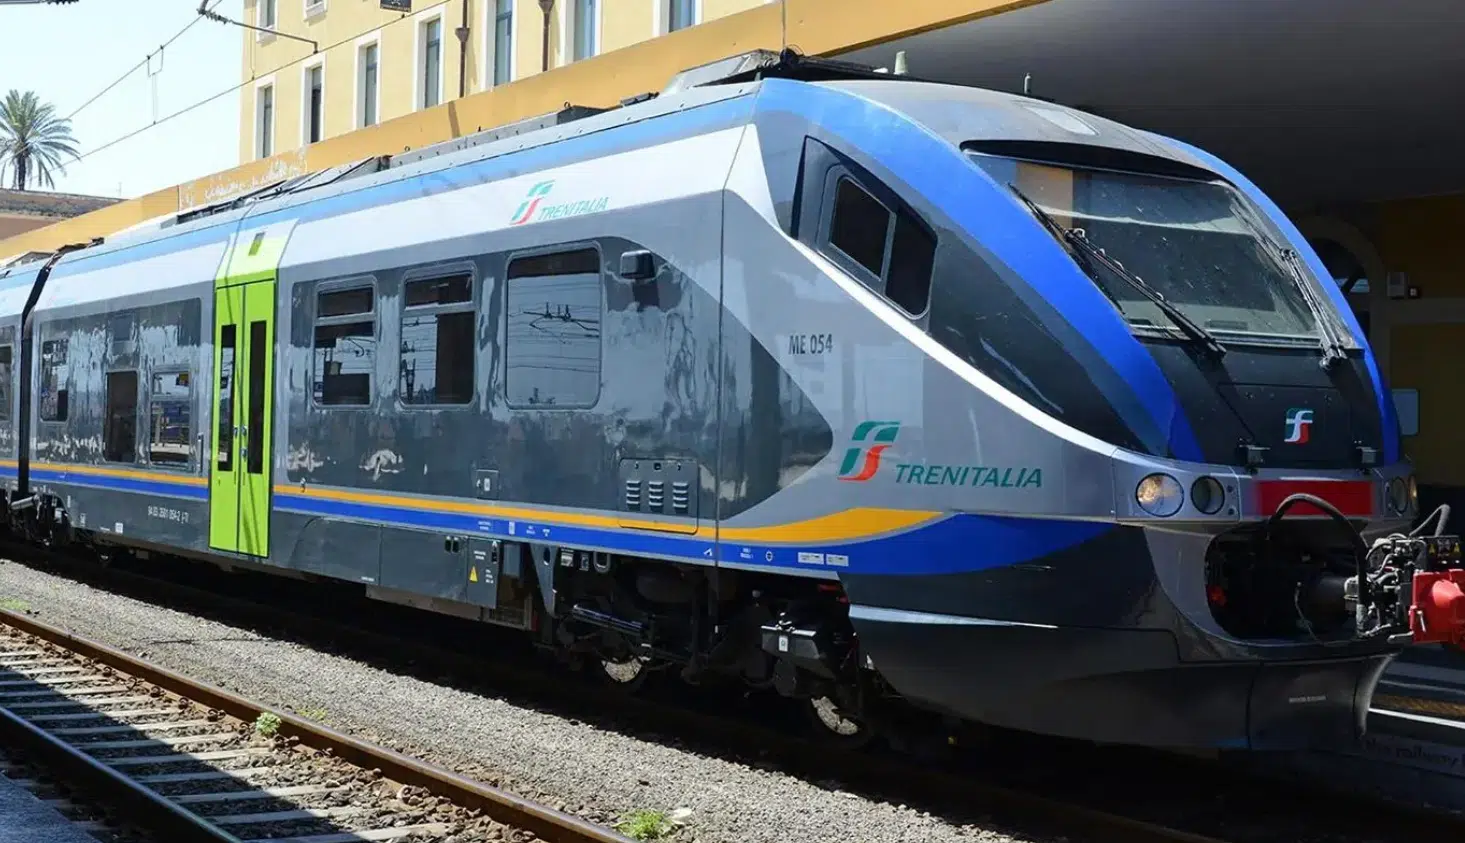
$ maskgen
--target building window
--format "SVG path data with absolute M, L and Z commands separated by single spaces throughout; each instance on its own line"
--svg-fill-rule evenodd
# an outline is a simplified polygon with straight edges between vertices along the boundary
M 420 36 L 420 55 L 422 64 L 419 70 L 421 89 L 418 94 L 421 107 L 428 108 L 438 105 L 441 100 L 442 58 L 441 29 L 442 25 L 441 16 L 421 23 Z
M 493 33 L 494 42 L 493 53 L 493 85 L 505 84 L 512 80 L 512 68 L 513 0 L 496 0 L 496 10 Z
M 929 294 L 936 243 L 934 236 L 912 215 L 904 210 L 893 212 L 849 177 L 840 177 L 836 185 L 833 211 L 830 222 L 828 241 L 837 251 L 866 270 L 881 283 L 872 285 L 909 314 L 919 314 L 925 311 Z
M 467 404 L 473 399 L 476 344 L 472 275 L 465 272 L 448 276 L 408 280 L 404 286 L 399 393 L 404 404 Z
M 332 290 L 318 293 L 314 335 L 313 368 L 313 394 L 318 404 L 329 406 L 366 406 L 371 401 L 371 382 L 376 360 L 376 316 L 374 310 L 374 290 L 368 286 L 354 288 Z
M 136 431 L 138 400 L 138 378 L 137 371 L 108 371 L 106 379 L 106 414 L 103 431 L 103 460 L 111 462 L 132 463 L 136 461 Z
M 154 372 L 149 399 L 148 461 L 153 465 L 187 466 L 193 456 L 191 420 L 192 400 L 191 377 L 189 371 Z
M 602 286 L 600 258 L 597 249 L 588 249 L 518 258 L 510 262 L 506 275 L 506 390 L 509 406 L 540 408 L 593 407 L 600 393 Z
M 276 27 L 277 19 L 276 8 L 277 4 L 277 0 L 258 0 L 258 10 L 259 26 L 264 28 L 273 29 Z
M 379 84 L 378 73 L 379 44 L 371 43 L 360 47 L 358 74 L 360 80 L 357 111 L 361 128 L 372 126 L 378 122 L 378 88 Z
M 573 28 L 574 60 L 582 60 L 596 55 L 598 46 L 597 15 L 599 0 L 573 0 Z
M 324 78 L 324 64 L 318 64 L 305 69 L 305 111 L 306 145 L 318 142 L 323 138 Z
M 274 90 L 273 85 L 263 85 L 256 90 L 257 118 L 257 158 L 269 158 L 273 153 L 274 117 Z
M 307 19 L 323 14 L 326 10 L 326 0 L 305 0 L 304 9 L 304 17 Z
M 667 6 L 666 10 L 667 18 L 667 31 L 671 32 L 697 25 L 697 10 L 698 0 L 665 0 Z
M 69 418 L 67 349 L 68 341 L 63 338 L 45 341 L 42 345 L 41 359 L 39 409 L 41 420 L 50 422 L 65 422 Z

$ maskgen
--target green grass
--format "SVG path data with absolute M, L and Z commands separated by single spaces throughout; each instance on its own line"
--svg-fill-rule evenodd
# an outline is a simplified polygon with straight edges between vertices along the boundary
M 15 612 L 26 612 L 30 610 L 30 604 L 23 600 L 12 598 L 4 598 L 0 600 L 0 609 Z
M 280 719 L 277 715 L 266 712 L 260 714 L 257 718 L 254 724 L 254 728 L 257 733 L 265 737 L 272 737 L 277 733 L 281 723 Z
M 323 707 L 309 707 L 299 711 L 300 715 L 305 718 L 317 721 L 324 721 L 327 716 L 327 710 Z
M 672 825 L 664 812 L 649 810 L 638 810 L 633 812 L 615 828 L 620 832 L 633 839 L 646 841 L 659 839 L 668 834 L 672 829 Z

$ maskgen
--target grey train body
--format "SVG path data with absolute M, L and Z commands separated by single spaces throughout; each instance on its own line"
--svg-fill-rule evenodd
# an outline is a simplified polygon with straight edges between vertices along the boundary
M 1221 368 L 1195 363 L 1174 336 L 1133 334 L 1092 282 L 976 155 L 1023 163 L 1041 149 L 1085 167 L 1227 183 L 1274 237 L 1305 255 L 1304 285 L 1327 280 L 1285 219 L 1240 177 L 1195 149 L 1068 109 L 991 92 L 905 81 L 765 81 L 706 86 L 367 173 L 338 173 L 168 226 L 133 232 L 0 276 L 0 345 L 13 352 L 1 445 L 12 487 L 45 500 L 26 509 L 86 540 L 361 583 L 372 596 L 529 630 L 547 645 L 618 663 L 637 658 L 727 674 L 798 697 L 827 697 L 871 723 L 890 699 L 959 719 L 1095 740 L 1171 746 L 1292 746 L 1354 730 L 1391 649 L 1370 642 L 1322 642 L 1293 630 L 1242 633 L 1211 604 L 1220 549 L 1270 514 L 1258 502 L 1268 481 L 1366 484 L 1368 532 L 1408 522 L 1389 490 L 1409 473 L 1370 353 L 1337 297 L 1319 294 L 1324 318 L 1346 335 L 1342 368 L 1319 370 L 1317 343 L 1233 344 Z M 1158 473 L 1188 492 L 1214 477 L 1219 506 L 1187 494 L 1175 510 L 1157 515 L 1137 503 L 1136 487 Z M 1278 434 L 1295 405 L 1314 415 L 1295 460 Z M 1271 461 L 1247 466 L 1237 459 L 1232 428 Z M 1381 457 L 1362 469 L 1350 462 L 1356 443 Z

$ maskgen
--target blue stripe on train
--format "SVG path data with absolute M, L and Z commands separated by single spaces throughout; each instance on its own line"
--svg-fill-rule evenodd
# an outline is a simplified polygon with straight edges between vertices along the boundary
M 723 543 L 720 550 L 708 539 L 635 529 L 611 529 L 560 524 L 547 520 L 523 520 L 385 504 L 371 504 L 276 492 L 271 506 L 274 512 L 341 518 L 421 530 L 438 530 L 673 559 L 700 564 L 716 561 L 801 571 L 852 572 L 889 575 L 925 575 L 983 570 L 1026 562 L 1080 544 L 1116 527 L 1109 523 L 959 514 L 904 533 L 858 541 L 783 545 Z M 206 501 L 209 489 L 201 486 L 54 470 L 36 470 L 31 475 L 40 482 Z M 828 554 L 844 557 L 845 565 L 831 565 Z M 0 467 L 0 475 L 15 476 L 14 467 Z

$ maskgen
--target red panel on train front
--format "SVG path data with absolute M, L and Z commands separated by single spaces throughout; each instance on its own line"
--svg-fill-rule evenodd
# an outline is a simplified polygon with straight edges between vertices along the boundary
M 1287 497 L 1299 493 L 1309 494 L 1322 499 L 1333 505 L 1347 517 L 1371 517 L 1375 512 L 1376 486 L 1370 481 L 1294 480 L 1266 480 L 1257 482 L 1257 501 L 1258 514 L 1265 516 L 1272 514 Z M 1290 507 L 1285 517 L 1300 516 L 1319 516 L 1325 514 L 1321 509 L 1304 502 L 1300 502 Z

